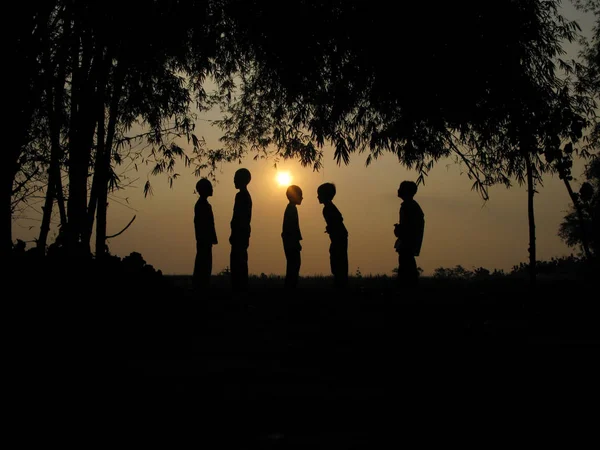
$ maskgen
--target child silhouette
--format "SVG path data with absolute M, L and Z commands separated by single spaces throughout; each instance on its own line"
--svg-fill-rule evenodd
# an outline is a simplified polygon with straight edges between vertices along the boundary
M 284 251 L 286 258 L 286 267 L 285 288 L 292 289 L 297 287 L 301 262 L 301 252 L 302 248 L 300 242 L 302 238 L 299 225 L 299 218 L 297 209 L 297 205 L 301 204 L 303 199 L 302 190 L 297 185 L 292 185 L 287 188 L 286 195 L 289 201 L 285 209 L 281 236 L 282 236 Z
M 323 214 L 326 224 L 326 233 L 328 233 L 330 238 L 330 261 L 331 271 L 334 277 L 334 283 L 337 288 L 346 288 L 348 281 L 348 233 L 343 221 L 342 215 L 332 201 L 336 194 L 336 186 L 332 183 L 324 183 L 318 187 L 317 191 L 319 203 L 323 204 Z
M 231 245 L 230 262 L 231 278 L 234 291 L 246 291 L 248 284 L 248 250 L 251 231 L 252 201 L 250 194 L 247 187 L 251 180 L 251 175 L 248 169 L 242 168 L 237 170 L 234 176 L 234 185 L 239 191 L 235 197 L 232 219 L 230 223 L 231 229 L 231 234 L 229 240 Z
M 394 233 L 396 237 L 395 248 L 398 253 L 398 280 L 399 286 L 414 287 L 418 285 L 419 272 L 418 271 L 415 257 L 419 256 L 424 234 L 424 214 L 420 206 L 413 198 L 416 194 L 418 189 L 416 183 L 409 181 L 403 181 L 400 185 L 398 191 L 398 197 L 403 200 L 400 207 L 399 216 L 399 223 L 394 225 Z
M 213 188 L 211 183 L 208 179 L 204 178 L 198 181 L 196 185 L 196 192 L 200 195 L 194 207 L 194 223 L 196 243 L 196 255 L 193 276 L 193 284 L 196 289 L 205 289 L 209 287 L 212 268 L 212 246 L 218 244 L 214 221 L 214 217 L 211 205 L 208 201 L 208 197 L 213 196 Z

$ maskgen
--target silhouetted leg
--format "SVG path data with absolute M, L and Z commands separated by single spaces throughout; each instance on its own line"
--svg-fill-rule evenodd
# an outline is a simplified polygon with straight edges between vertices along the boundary
M 400 252 L 398 258 L 398 284 L 400 289 L 405 288 L 416 287 L 418 284 L 418 278 L 419 276 L 415 257 L 409 252 Z
M 240 286 L 242 290 L 246 290 L 248 286 L 248 250 L 247 252 L 248 247 L 244 246 L 240 253 Z
M 291 289 L 293 289 L 297 287 L 298 280 L 299 276 L 299 272 L 301 264 L 301 252 L 296 248 L 292 249 L 284 246 L 284 250 L 287 264 L 286 268 L 285 287 Z
M 334 276 L 334 283 L 337 288 L 343 288 L 347 286 L 348 280 L 348 272 L 349 268 L 348 259 L 348 243 L 347 238 L 343 240 L 337 240 L 331 243 L 330 248 L 330 261 L 332 273 Z
M 239 275 L 240 271 L 239 264 L 239 251 L 238 246 L 232 245 L 231 249 L 230 258 L 230 265 L 231 279 L 232 287 L 235 292 L 239 287 Z
M 241 291 L 246 290 L 248 283 L 248 260 L 247 245 L 232 245 L 231 249 L 230 258 L 231 274 L 232 286 L 235 291 Z
M 193 276 L 193 284 L 195 289 L 203 290 L 208 288 L 210 284 L 210 278 L 212 271 L 212 246 L 197 246 L 197 251 L 195 261 Z

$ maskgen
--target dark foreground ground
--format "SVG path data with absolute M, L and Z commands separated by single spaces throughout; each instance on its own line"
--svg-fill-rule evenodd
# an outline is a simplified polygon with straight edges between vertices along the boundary
M 114 368 L 119 396 L 131 421 L 131 428 L 150 440 L 160 437 L 166 418 L 178 429 L 166 440 L 187 437 L 195 448 L 387 448 L 400 446 L 463 445 L 486 447 L 493 444 L 517 445 L 540 444 L 543 439 L 552 441 L 564 432 L 572 443 L 597 427 L 599 374 L 598 301 L 591 285 L 564 281 L 546 281 L 533 288 L 523 283 L 473 284 L 426 282 L 415 292 L 397 292 L 386 285 L 356 281 L 344 294 L 332 290 L 327 283 L 307 283 L 293 295 L 285 292 L 280 284 L 255 279 L 248 294 L 234 296 L 226 285 L 218 285 L 211 293 L 198 294 L 189 289 L 189 279 L 175 277 L 172 298 L 134 299 L 120 314 L 113 347 L 123 358 Z M 577 416 L 577 432 L 566 424 Z
M 543 280 L 533 289 L 526 281 L 494 280 L 467 283 L 425 279 L 418 290 L 396 292 L 386 278 L 353 278 L 347 292 L 333 291 L 329 279 L 303 280 L 297 293 L 286 293 L 280 279 L 253 278 L 247 295 L 233 295 L 226 279 L 217 279 L 210 293 L 195 293 L 189 286 L 189 277 L 137 277 L 131 272 L 118 275 L 57 267 L 44 277 L 15 276 L 7 281 L 14 288 L 5 300 L 5 372 L 12 376 L 4 384 L 8 397 L 17 399 L 4 407 L 23 444 L 34 437 L 45 445 L 116 448 L 286 449 L 371 449 L 403 447 L 489 447 L 554 446 L 586 448 L 597 442 L 600 373 L 597 281 Z

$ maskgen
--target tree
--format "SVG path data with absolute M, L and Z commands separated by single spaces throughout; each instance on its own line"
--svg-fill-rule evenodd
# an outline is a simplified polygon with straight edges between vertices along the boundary
M 561 59 L 563 42 L 574 40 L 579 27 L 558 14 L 559 1 L 504 1 L 461 5 L 442 3 L 433 9 L 427 4 L 404 4 L 393 13 L 378 1 L 298 2 L 292 16 L 282 21 L 275 11 L 259 1 L 236 5 L 240 14 L 234 15 L 232 32 L 251 57 L 242 70 L 239 96 L 233 98 L 226 118 L 218 123 L 225 131 L 224 142 L 233 154 L 242 155 L 250 149 L 298 160 L 319 170 L 324 142 L 333 144 L 337 163 L 348 163 L 353 153 L 368 152 L 366 164 L 386 151 L 395 154 L 402 165 L 419 170 L 421 179 L 439 158 L 454 155 L 467 166 L 475 188 L 487 199 L 487 187 L 500 182 L 510 186 L 511 178 L 528 185 L 531 280 L 535 280 L 536 245 L 533 195 L 545 172 L 557 169 L 543 158 L 545 152 L 555 150 L 564 140 L 579 141 L 594 102 L 585 95 L 574 96 L 567 79 L 560 79 L 556 65 L 568 71 L 571 67 Z M 290 33 L 289 29 L 300 29 L 303 33 Z M 427 23 L 412 19 L 426 17 Z
M 581 38 L 582 50 L 579 55 L 584 62 L 575 64 L 573 72 L 576 76 L 575 91 L 579 98 L 588 98 L 588 114 L 590 118 L 590 133 L 584 137 L 580 151 L 582 156 L 589 157 L 597 150 L 600 137 L 600 123 L 595 108 L 600 97 L 600 3 L 593 0 L 575 0 L 574 3 L 577 8 L 584 11 L 593 13 L 596 19 L 591 39 Z M 555 148 L 549 150 L 546 154 L 546 158 L 556 169 L 560 177 L 564 182 L 572 202 L 574 210 L 567 217 L 568 227 L 572 227 L 577 219 L 578 226 L 577 239 L 587 259 L 591 259 L 590 242 L 592 231 L 589 227 L 589 204 L 584 204 L 591 198 L 590 187 L 584 183 L 579 194 L 573 191 L 570 183 L 573 178 L 571 173 L 574 149 L 573 143 L 567 143 L 562 152 Z M 574 242 L 566 235 L 574 233 L 573 229 L 568 231 L 563 230 L 562 225 L 560 234 L 566 242 Z
M 117 181 L 113 165 L 121 160 L 118 144 L 127 142 L 129 130 L 138 121 L 150 130 L 145 136 L 157 156 L 156 172 L 173 169 L 174 158 L 182 155 L 181 147 L 164 140 L 169 120 L 174 120 L 177 133 L 194 141 L 208 170 L 212 161 L 237 159 L 251 151 L 299 159 L 305 165 L 320 168 L 325 141 L 334 145 L 337 163 L 348 163 L 352 154 L 367 152 L 367 164 L 386 151 L 396 155 L 400 163 L 425 175 L 438 159 L 454 154 L 468 166 L 476 188 L 487 196 L 486 186 L 520 176 L 529 181 L 532 206 L 534 183 L 546 169 L 539 153 L 558 137 L 569 134 L 581 115 L 578 109 L 559 114 L 569 96 L 556 77 L 555 65 L 562 40 L 572 38 L 577 26 L 565 21 L 557 12 L 558 1 L 505 1 L 468 4 L 403 4 L 399 9 L 382 0 L 293 1 L 285 12 L 264 0 L 210 0 L 187 2 L 164 0 L 139 0 L 118 6 L 88 2 L 57 2 L 50 11 L 60 11 L 61 20 L 42 22 L 56 28 L 66 43 L 64 80 L 57 69 L 53 86 L 64 85 L 67 115 L 60 126 L 68 165 L 68 242 L 88 253 L 94 211 L 103 230 L 105 196 L 110 180 Z M 192 135 L 193 123 L 189 108 L 193 99 L 200 109 L 219 102 L 228 114 L 218 124 L 224 129 L 223 149 L 203 149 Z M 208 76 L 216 80 L 217 92 L 209 97 L 203 87 Z M 50 67 L 63 67 L 56 52 L 51 52 Z M 101 252 L 104 247 L 101 231 L 96 243 Z M 93 172 L 91 193 L 88 183 Z
M 597 157 L 592 159 L 586 168 L 585 175 L 586 182 L 583 182 L 576 196 L 579 202 L 582 218 L 579 214 L 579 211 L 572 207 L 560 225 L 558 234 L 563 241 L 570 247 L 579 247 L 583 251 L 584 236 L 587 237 L 589 244 L 589 250 L 594 258 L 597 258 L 600 247 L 600 159 Z M 583 221 L 583 227 L 580 225 Z
M 43 164 L 48 173 L 43 222 L 38 245 L 44 249 L 53 204 L 57 199 L 62 206 L 61 169 L 66 170 L 68 177 L 65 215 L 61 214 L 62 241 L 73 251 L 89 254 L 92 229 L 96 216 L 97 252 L 105 252 L 107 192 L 120 186 L 114 167 L 128 157 L 143 157 L 156 163 L 151 173 L 167 172 L 171 183 L 178 176 L 174 171 L 175 159 L 183 158 L 187 166 L 192 162 L 175 140 L 182 138 L 190 140 L 194 151 L 199 153 L 204 143 L 193 135 L 194 119 L 191 108 L 195 99 L 198 110 L 204 107 L 203 81 L 211 73 L 217 81 L 225 79 L 220 72 L 218 50 L 219 36 L 223 33 L 218 24 L 222 19 L 211 11 L 221 2 L 201 1 L 183 5 L 179 2 L 140 0 L 116 7 L 112 4 L 89 2 L 54 2 L 32 26 L 47 30 L 36 42 L 36 55 L 30 50 L 23 52 L 33 57 L 35 62 L 31 77 L 35 80 L 36 92 L 27 94 L 37 106 L 22 120 L 30 130 L 35 122 L 41 124 L 30 136 L 35 145 L 19 144 L 14 146 L 22 154 L 27 147 L 40 159 L 42 146 L 48 150 Z M 145 154 L 128 151 L 128 143 L 144 141 L 148 149 Z M 142 131 L 137 134 L 130 131 L 134 127 Z M 151 191 L 149 182 L 145 186 L 146 192 Z M 11 176 L 11 185 L 17 180 Z
M 33 140 L 32 129 L 35 114 L 41 106 L 41 93 L 43 86 L 43 73 L 40 56 L 48 33 L 48 19 L 55 6 L 54 0 L 33 5 L 23 3 L 14 5 L 11 9 L 11 19 L 19 25 L 12 28 L 9 37 L 7 59 L 15 70 L 7 70 L 8 78 L 6 82 L 16 94 L 8 97 L 7 110 L 11 111 L 8 127 L 10 131 L 5 157 L 0 174 L 0 214 L 2 218 L 2 237 L 0 237 L 0 257 L 3 261 L 8 255 L 12 247 L 12 212 L 14 208 L 12 200 L 16 180 L 18 186 L 20 181 L 15 179 L 21 168 L 20 159 L 29 143 Z
M 577 68 L 577 74 L 578 78 L 577 87 L 580 92 L 586 92 L 598 101 L 600 98 L 600 3 L 596 0 L 573 0 L 574 3 L 577 8 L 585 12 L 592 13 L 595 17 L 595 22 L 590 39 L 582 38 L 581 43 L 583 48 L 580 55 L 583 61 Z M 600 148 L 600 122 L 596 116 L 595 126 L 589 136 L 588 140 L 589 146 L 592 150 Z

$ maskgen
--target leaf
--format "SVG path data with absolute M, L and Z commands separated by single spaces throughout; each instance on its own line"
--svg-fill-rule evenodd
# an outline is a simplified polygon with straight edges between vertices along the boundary
M 144 186 L 144 190 L 143 188 L 144 193 L 144 197 L 146 197 L 149 195 L 153 195 L 153 190 L 152 188 L 149 180 L 147 180 Z

